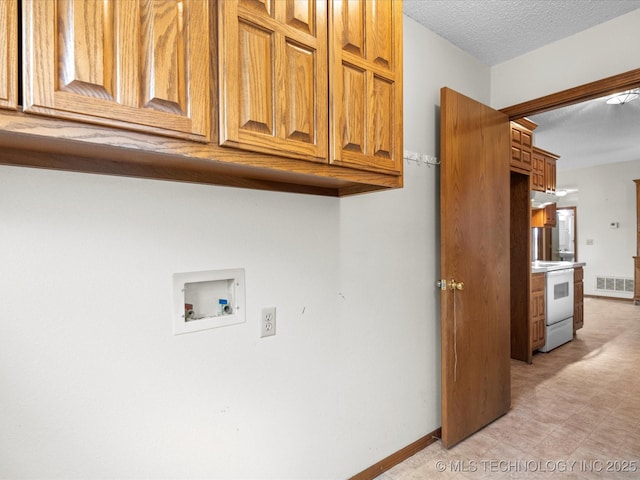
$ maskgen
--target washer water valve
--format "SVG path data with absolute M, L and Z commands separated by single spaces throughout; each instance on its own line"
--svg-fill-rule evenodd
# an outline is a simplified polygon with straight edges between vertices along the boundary
M 173 333 L 177 334 L 188 333 L 242 323 L 245 321 L 244 311 L 245 291 L 244 269 L 228 269 L 221 270 L 179 273 L 173 275 L 174 310 Z

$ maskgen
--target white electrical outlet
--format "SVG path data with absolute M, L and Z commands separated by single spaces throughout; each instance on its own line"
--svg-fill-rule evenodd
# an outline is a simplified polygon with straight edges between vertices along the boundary
M 276 307 L 266 307 L 262 309 L 261 322 L 261 337 L 273 336 L 276 332 Z

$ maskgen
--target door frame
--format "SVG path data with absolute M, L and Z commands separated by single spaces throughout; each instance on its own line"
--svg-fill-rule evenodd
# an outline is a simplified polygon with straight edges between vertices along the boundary
M 640 68 L 626 72 L 565 90 L 541 97 L 498 110 L 508 115 L 510 120 L 516 120 L 529 115 L 532 115 L 567 106 L 627 90 L 640 87 Z

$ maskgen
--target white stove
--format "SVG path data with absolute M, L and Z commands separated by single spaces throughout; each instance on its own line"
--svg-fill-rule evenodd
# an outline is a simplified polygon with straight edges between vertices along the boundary
M 545 272 L 546 280 L 545 286 L 546 304 L 546 339 L 545 344 L 539 351 L 547 352 L 573 339 L 574 282 L 574 273 L 573 268 L 562 268 Z

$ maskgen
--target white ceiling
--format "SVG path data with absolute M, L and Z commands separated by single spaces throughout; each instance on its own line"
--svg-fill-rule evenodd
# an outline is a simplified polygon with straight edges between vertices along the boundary
M 493 66 L 639 8 L 640 0 L 403 0 L 404 13 L 485 64 Z M 640 159 L 640 100 L 623 105 L 608 105 L 602 99 L 583 103 L 529 117 L 539 125 L 534 134 L 538 146 L 559 155 L 558 169 L 563 170 Z
M 608 105 L 604 99 L 593 100 L 528 117 L 539 125 L 534 132 L 535 143 L 541 148 L 560 155 L 558 170 L 565 170 L 627 161 L 640 160 L 640 99 L 621 105 Z
M 426 27 L 473 56 L 483 63 L 490 66 L 503 62 L 606 21 L 634 10 L 640 8 L 640 0 L 403 0 L 404 13 Z

